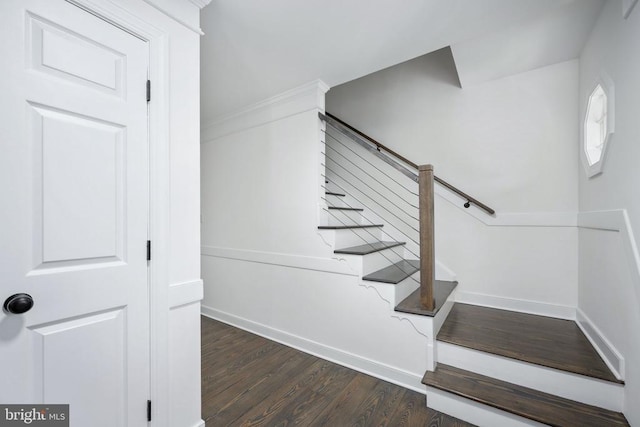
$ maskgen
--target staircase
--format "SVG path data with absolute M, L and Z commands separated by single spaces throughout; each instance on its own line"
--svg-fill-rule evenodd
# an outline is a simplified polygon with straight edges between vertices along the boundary
M 336 258 L 345 261 L 358 273 L 360 285 L 375 292 L 382 300 L 388 302 L 389 312 L 387 325 L 377 325 L 388 333 L 395 328 L 400 328 L 403 321 L 408 321 L 414 330 L 411 340 L 401 343 L 406 347 L 407 353 L 405 357 L 419 356 L 419 360 L 401 368 L 415 375 L 415 380 L 409 378 L 401 383 L 416 390 L 421 388 L 420 379 L 425 369 L 434 369 L 433 348 L 436 335 L 453 303 L 456 281 L 437 281 L 435 285 L 437 304 L 433 310 L 425 310 L 421 308 L 419 299 L 420 273 L 419 262 L 413 250 L 407 248 L 409 242 L 397 239 L 397 231 L 391 236 L 390 226 L 382 221 L 375 221 L 378 217 L 366 208 L 359 205 L 359 201 L 334 182 L 332 177 L 327 177 L 325 184 L 325 200 L 328 205 L 324 209 L 324 224 L 318 227 L 323 239 L 331 245 Z
M 347 202 L 347 195 L 341 190 L 331 189 L 332 181 L 325 180 L 326 189 L 325 196 L 328 203 L 327 210 L 331 213 L 328 219 L 329 225 L 319 226 L 318 230 L 334 230 L 334 255 L 348 255 L 357 257 L 362 266 L 360 279 L 372 286 L 378 284 L 393 285 L 395 306 L 395 311 L 422 316 L 435 317 L 447 300 L 452 301 L 452 294 L 457 282 L 453 281 L 436 281 L 437 304 L 434 310 L 421 309 L 419 302 L 419 281 L 420 267 L 419 260 L 411 257 L 412 253 L 405 251 L 406 241 L 389 241 L 383 230 L 384 224 L 371 223 L 363 214 L 366 209 L 352 206 L 358 201 Z
M 344 257 L 359 271 L 361 285 L 376 290 L 381 297 L 393 304 L 394 316 L 408 320 L 427 338 L 426 371 L 421 381 L 426 386 L 427 406 L 474 424 L 487 427 L 540 426 L 629 426 L 623 414 L 624 383 L 613 374 L 584 335 L 575 322 L 455 302 L 456 280 L 436 280 L 433 289 L 436 308 L 427 311 L 420 302 L 420 265 L 412 218 L 418 220 L 401 208 L 403 214 L 390 217 L 381 211 L 403 204 L 388 198 L 394 192 L 384 183 L 385 190 L 371 192 L 355 184 L 349 174 L 369 187 L 377 183 L 378 172 L 361 174 L 341 172 L 363 161 L 355 158 L 350 166 L 337 157 L 351 156 L 344 149 L 328 147 L 326 158 L 324 225 L 319 227 L 333 248 L 336 257 Z M 441 268 L 436 270 L 436 277 L 451 276 Z M 413 351 L 416 343 L 407 343 L 406 351 Z M 385 202 L 377 200 L 381 194 Z
M 436 344 L 437 366 L 435 370 L 426 372 L 422 382 L 427 386 L 427 406 L 479 425 L 496 426 L 529 426 L 533 425 L 568 426 L 628 426 L 622 412 L 624 382 L 615 377 L 591 345 L 575 322 L 571 321 L 484 307 L 455 303 L 438 335 Z

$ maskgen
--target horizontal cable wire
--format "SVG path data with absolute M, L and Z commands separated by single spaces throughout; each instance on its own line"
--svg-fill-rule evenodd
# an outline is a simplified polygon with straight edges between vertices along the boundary
M 393 227 L 408 240 L 419 246 L 419 242 L 415 239 L 410 236 L 406 233 L 396 227 Z M 361 200 L 351 194 L 349 194 L 355 201 L 363 207 L 369 209 L 375 214 L 375 210 Z M 408 248 L 404 249 L 417 259 L 420 257 Z M 340 188 L 343 191 L 346 193 L 348 192 L 342 187 L 334 181 L 329 181 Z M 354 208 L 354 206 L 349 205 L 349 203 L 343 200 L 343 203 L 350 208 Z M 372 225 L 375 224 L 370 220 L 364 216 L 362 217 Z M 395 214 L 382 206 L 382 207 L 393 215 L 397 217 Z M 325 168 L 335 174 L 331 169 L 325 166 Z M 331 192 L 324 185 L 323 187 L 325 190 Z M 340 175 L 337 174 L 335 175 L 344 180 Z M 326 201 L 326 198 L 323 199 Z M 402 221 L 402 219 L 398 218 L 399 219 Z M 381 217 L 383 220 L 385 219 Z
M 360 204 L 382 219 L 382 220 L 389 221 L 388 219 L 378 213 L 378 210 L 370 205 L 364 202 L 362 198 L 357 197 L 340 185 L 334 180 L 330 182 L 337 186 L 342 192 L 347 193 Z M 419 233 L 419 229 L 417 229 L 397 215 L 397 214 L 382 205 L 378 204 L 377 206 L 388 212 L 391 216 L 396 218 L 414 231 Z M 326 165 L 322 164 L 324 168 L 343 181 L 349 183 L 344 177 Z M 419 243 L 405 232 L 392 225 L 396 230 L 413 242 L 419 245 Z M 363 195 L 363 196 L 372 201 L 372 203 L 376 203 L 372 197 L 356 187 L 353 188 Z M 419 221 L 419 219 L 405 212 L 410 218 Z
M 380 204 L 376 205 L 378 206 L 386 211 L 394 217 L 406 225 L 406 226 L 419 233 L 419 229 L 418 229 L 407 222 L 395 213 L 386 207 Z M 361 203 L 375 214 L 381 217 L 381 219 L 387 220 L 377 213 L 375 209 L 370 206 L 365 204 L 362 199 L 359 199 L 352 194 L 349 194 L 360 203 Z M 325 166 L 325 170 L 326 169 L 339 178 L 345 182 L 349 182 L 345 177 L 341 175 L 332 169 L 328 166 Z M 361 193 L 365 197 L 375 203 L 375 199 L 358 188 L 354 186 L 354 189 Z M 389 201 L 392 204 L 407 215 L 410 218 L 418 222 L 419 219 L 410 215 L 409 213 L 405 212 L 396 205 Z M 348 192 L 346 189 L 342 191 Z
M 393 190 L 387 186 L 375 177 L 359 166 L 346 156 L 339 152 L 329 145 L 327 145 L 327 149 L 328 148 L 343 158 L 350 163 L 356 168 L 364 173 L 383 187 L 390 191 L 391 193 L 396 195 L 397 197 L 418 210 L 418 206 L 413 204 L 407 200 L 398 195 L 396 191 Z M 328 158 L 335 162 L 336 164 L 340 164 L 330 156 Z M 411 193 L 417 197 L 418 195 Z
M 384 255 L 384 250 L 389 250 L 398 255 L 401 259 L 405 259 L 403 255 L 399 254 L 395 249 L 399 247 L 390 247 L 392 248 L 387 248 L 378 252 L 390 263 L 390 266 L 394 266 L 400 271 L 404 273 L 405 271 L 399 267 L 395 266 L 396 263 L 385 254 Z M 344 222 L 334 214 L 328 209 L 323 209 L 327 212 L 342 225 L 348 227 L 349 225 Z M 367 228 L 363 228 L 359 229 L 365 232 L 375 239 L 379 241 L 378 237 L 374 234 Z M 352 230 L 350 230 L 359 238 L 363 241 L 364 244 L 369 244 L 365 238 L 359 235 Z M 420 286 L 420 282 L 414 278 L 413 273 L 407 277 Z M 347 202 L 343 202 L 349 207 L 352 207 Z M 415 256 L 411 251 L 403 247 L 405 249 L 410 253 Z M 365 220 L 369 221 L 367 218 L 363 217 Z M 323 200 L 327 201 L 324 197 Z
M 352 173 L 342 165 L 335 163 L 343 169 L 348 172 L 372 190 L 390 203 L 399 210 L 405 214 L 410 218 L 418 221 L 418 218 L 414 216 L 407 212 L 392 201 L 374 189 Z M 380 204 L 379 206 L 388 212 L 396 218 L 415 231 L 419 233 L 419 229 L 410 224 L 393 212 L 384 206 Z M 328 166 L 325 165 L 325 168 L 346 182 L 350 182 L 349 181 Z M 361 190 L 354 186 L 354 188 L 369 198 L 373 200 L 370 196 L 368 196 Z
M 325 134 L 351 152 L 365 162 L 397 184 L 408 192 L 416 196 L 420 195 L 401 184 L 398 181 L 372 163 L 356 152 L 350 148 L 337 138 L 332 135 L 327 131 L 325 131 Z M 326 140 L 324 145 L 327 145 Z

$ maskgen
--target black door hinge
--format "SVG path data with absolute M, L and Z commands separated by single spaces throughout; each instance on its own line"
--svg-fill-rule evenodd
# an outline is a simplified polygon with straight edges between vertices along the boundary
M 146 98 L 147 102 L 150 102 L 151 98 L 151 84 L 150 80 L 147 80 L 146 85 Z
M 149 239 L 147 242 L 147 261 L 150 261 L 151 259 L 151 242 Z
M 152 421 L 152 407 L 151 400 L 148 400 L 147 403 L 147 420 L 148 422 Z

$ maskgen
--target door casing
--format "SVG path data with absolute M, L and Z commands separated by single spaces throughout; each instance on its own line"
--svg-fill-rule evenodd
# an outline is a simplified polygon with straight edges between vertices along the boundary
M 169 68 L 168 47 L 169 36 L 166 31 L 109 1 L 101 0 L 65 0 L 85 10 L 147 42 L 149 46 L 149 78 L 151 82 L 152 92 L 151 100 L 148 104 L 149 126 L 149 237 L 152 243 L 152 259 L 149 265 L 150 357 L 150 397 L 152 401 L 152 418 L 155 425 L 168 425 L 169 411 L 169 276 L 168 267 L 169 259 L 169 235 L 170 183 L 169 130 L 170 116 L 168 100 L 169 85 L 168 72 Z

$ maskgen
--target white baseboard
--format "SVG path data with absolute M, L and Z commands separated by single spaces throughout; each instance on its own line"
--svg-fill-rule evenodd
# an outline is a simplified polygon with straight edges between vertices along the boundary
M 458 290 L 456 294 L 456 302 L 464 303 L 507 310 L 557 318 L 571 320 L 576 320 L 576 308 L 570 306 L 558 305 L 544 302 L 518 299 L 483 294 L 463 291 Z
M 193 427 L 205 427 L 205 421 L 203 420 L 201 420 L 195 424 L 194 425 Z
M 358 371 L 412 390 L 424 394 L 424 387 L 421 383 L 422 376 L 418 375 L 351 353 L 283 331 L 203 305 L 200 310 L 203 315 L 239 328 L 304 352 Z
M 610 369 L 618 379 L 623 380 L 625 373 L 625 361 L 622 355 L 604 335 L 584 312 L 578 308 L 576 322 L 580 328 Z

